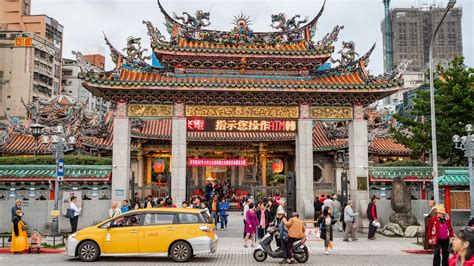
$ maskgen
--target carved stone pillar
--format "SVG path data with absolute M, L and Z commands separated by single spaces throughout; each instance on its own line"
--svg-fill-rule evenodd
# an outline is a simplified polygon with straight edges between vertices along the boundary
M 309 117 L 309 107 L 303 104 L 300 108 L 300 118 L 298 121 L 298 131 L 296 137 L 296 155 L 295 159 L 296 187 L 296 207 L 298 212 L 303 213 L 305 218 L 314 218 L 314 213 L 313 200 L 314 196 L 313 179 L 313 150 L 312 141 L 313 125 L 312 121 Z
M 143 156 L 141 152 L 140 151 L 137 155 L 137 173 L 136 177 L 138 186 L 141 187 L 143 186 L 144 176 L 144 167 Z
M 361 218 L 365 217 L 365 210 L 367 206 L 369 198 L 368 171 L 368 133 L 367 122 L 364 118 L 364 110 L 362 106 L 354 106 L 354 119 L 349 125 L 349 177 L 350 187 L 349 185 L 350 196 L 354 203 L 355 208 L 355 212 L 361 213 Z M 364 223 L 363 227 L 368 226 Z M 367 219 L 362 219 L 360 220 L 364 221 Z
M 113 150 L 112 189 L 112 201 L 121 201 L 127 198 L 129 186 L 129 178 L 131 177 L 130 160 L 130 147 L 131 141 L 130 134 L 130 122 L 127 116 L 127 104 L 124 102 L 118 102 L 116 116 L 114 119 L 114 125 L 113 132 L 114 136 L 113 141 Z
M 187 147 L 186 119 L 184 116 L 184 104 L 180 103 L 176 103 L 174 106 L 174 115 L 172 119 L 172 165 L 171 192 L 171 196 L 174 202 L 178 203 L 184 201 L 186 197 L 186 169 Z
M 234 187 L 236 184 L 236 166 L 231 166 L 231 187 Z
M 263 187 L 266 187 L 267 185 L 267 170 L 266 166 L 267 162 L 267 151 L 262 151 L 264 150 L 260 151 L 260 155 L 261 171 L 261 182 Z

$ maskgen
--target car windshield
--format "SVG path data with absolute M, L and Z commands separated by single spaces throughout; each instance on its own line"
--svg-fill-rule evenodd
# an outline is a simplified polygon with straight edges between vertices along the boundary
M 206 211 L 203 211 L 200 213 L 204 221 L 204 222 L 208 223 L 212 223 L 211 217 L 208 215 Z

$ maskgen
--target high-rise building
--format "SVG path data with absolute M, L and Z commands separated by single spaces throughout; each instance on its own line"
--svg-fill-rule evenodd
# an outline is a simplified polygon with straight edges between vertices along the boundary
M 27 114 L 21 101 L 27 102 L 31 101 L 34 96 L 42 96 L 48 98 L 55 94 L 55 82 L 59 81 L 54 68 L 55 56 L 58 50 L 53 43 L 33 33 L 10 31 L 0 31 L 0 117 L 7 113 L 13 116 L 23 117 Z
M 390 10 L 392 41 L 392 69 L 399 65 L 403 59 L 411 59 L 412 61 L 407 70 L 411 72 L 424 72 L 429 66 L 429 48 L 432 35 L 446 10 L 445 8 L 429 7 L 431 8 L 395 8 Z M 463 54 L 461 21 L 462 19 L 462 8 L 454 8 L 449 13 L 439 30 L 434 43 L 433 52 L 433 61 L 436 66 L 438 64 L 447 65 L 455 56 Z M 381 24 L 383 39 L 384 37 L 384 62 L 387 60 L 385 40 L 386 36 L 385 32 L 385 18 Z M 387 72 L 386 66 L 384 71 Z

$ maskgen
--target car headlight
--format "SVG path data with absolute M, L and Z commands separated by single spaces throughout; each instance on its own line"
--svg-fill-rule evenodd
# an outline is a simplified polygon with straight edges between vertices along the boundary
M 68 239 L 71 239 L 77 236 L 77 235 L 78 234 L 74 233 L 70 235 L 69 235 Z
M 212 230 L 212 228 L 208 226 L 200 226 L 198 227 L 201 231 L 206 232 L 211 232 Z

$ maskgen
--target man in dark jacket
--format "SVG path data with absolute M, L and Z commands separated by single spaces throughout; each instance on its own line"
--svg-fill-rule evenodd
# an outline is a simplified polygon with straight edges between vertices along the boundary
M 369 220 L 369 224 L 368 239 L 371 240 L 375 240 L 375 235 L 377 228 L 374 224 L 374 222 L 378 222 L 377 218 L 376 201 L 376 196 L 374 195 L 371 199 L 371 201 L 368 206 L 367 211 L 367 216 Z
M 322 210 L 323 202 L 321 202 L 319 197 L 316 196 L 314 202 L 314 221 L 317 221 L 321 215 Z

